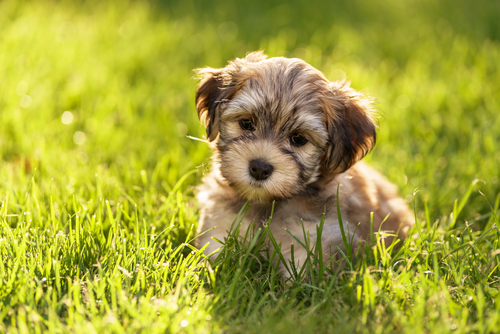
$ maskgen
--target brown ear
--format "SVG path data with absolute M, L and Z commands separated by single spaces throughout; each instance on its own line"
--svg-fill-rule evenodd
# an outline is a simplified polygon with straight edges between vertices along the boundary
M 358 161 L 362 159 L 374 146 L 376 141 L 376 131 L 377 127 L 374 117 L 374 110 L 372 104 L 373 100 L 354 90 L 349 86 L 349 82 L 344 80 L 340 82 L 331 82 L 329 85 L 331 95 L 329 97 L 329 107 L 326 112 L 327 116 L 327 126 L 329 133 L 329 144 L 323 156 L 322 161 L 324 172 L 331 173 L 340 173 L 347 170 Z
M 217 137 L 219 124 L 219 110 L 218 105 L 221 101 L 222 92 L 221 88 L 223 84 L 222 69 L 204 68 L 195 70 L 197 75 L 201 79 L 196 92 L 196 107 L 199 119 L 206 128 L 208 141 L 212 141 Z
M 208 141 L 212 141 L 216 139 L 219 131 L 220 105 L 232 98 L 239 88 L 241 88 L 244 82 L 244 76 L 239 75 L 248 63 L 255 63 L 265 59 L 268 57 L 261 51 L 249 53 L 244 59 L 236 59 L 229 62 L 227 67 L 219 69 L 209 68 L 205 68 L 194 70 L 200 80 L 196 93 L 196 107 L 199 118 L 206 128 Z

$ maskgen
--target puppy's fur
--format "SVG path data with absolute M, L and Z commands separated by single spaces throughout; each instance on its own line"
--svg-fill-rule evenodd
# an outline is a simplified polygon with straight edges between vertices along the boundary
M 205 252 L 209 254 L 220 246 L 212 237 L 223 240 L 238 212 L 247 200 L 252 204 L 242 223 L 242 234 L 252 224 L 259 226 L 270 217 L 272 201 L 275 201 L 274 213 L 270 228 L 278 243 L 282 243 L 282 252 L 286 260 L 291 259 L 291 246 L 293 240 L 285 228 L 298 238 L 303 238 L 302 223 L 309 232 L 312 243 L 316 238 L 316 227 L 325 211 L 326 214 L 322 236 L 323 253 L 334 256 L 338 247 L 343 248 L 337 212 L 337 187 L 339 186 L 340 209 L 346 230 L 355 232 L 354 245 L 370 235 L 370 212 L 373 212 L 373 231 L 377 231 L 385 217 L 389 215 L 381 227 L 386 231 L 399 232 L 399 238 L 405 238 L 409 227 L 414 223 L 413 215 L 404 200 L 398 197 L 395 186 L 366 164 L 359 162 L 374 146 L 376 139 L 376 126 L 371 99 L 352 89 L 347 81 L 329 82 L 322 73 L 300 59 L 269 58 L 261 52 L 254 52 L 241 59 L 234 60 L 222 69 L 206 68 L 197 70 L 200 80 L 196 95 L 196 106 L 199 117 L 206 127 L 207 137 L 213 149 L 212 171 L 204 178 L 204 182 L 199 188 L 198 200 L 202 207 L 199 232 L 217 227 L 199 238 L 199 247 L 210 243 Z M 304 263 L 308 252 L 297 245 L 294 249 L 294 257 L 299 266 Z M 390 243 L 392 238 L 387 238 L 385 243 Z

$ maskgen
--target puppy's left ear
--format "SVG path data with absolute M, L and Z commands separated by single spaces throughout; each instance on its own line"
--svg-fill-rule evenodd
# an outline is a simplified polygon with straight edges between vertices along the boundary
M 374 146 L 376 142 L 376 134 L 377 126 L 375 120 L 375 113 L 372 105 L 373 99 L 367 97 L 351 88 L 348 81 L 342 81 L 329 83 L 329 105 L 326 109 L 327 125 L 329 133 L 329 143 L 322 158 L 322 166 L 325 173 L 340 173 L 345 171 L 366 155 Z

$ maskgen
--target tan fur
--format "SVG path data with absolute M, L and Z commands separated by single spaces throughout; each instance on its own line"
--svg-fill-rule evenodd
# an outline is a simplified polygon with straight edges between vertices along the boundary
M 322 243 L 325 254 L 335 255 L 338 247 L 343 248 L 337 212 L 337 186 L 339 190 L 340 209 L 346 229 L 354 234 L 354 245 L 370 236 L 370 211 L 374 214 L 373 230 L 378 231 L 382 221 L 389 214 L 382 227 L 384 231 L 399 232 L 399 238 L 405 238 L 409 227 L 414 223 L 413 215 L 404 200 L 398 197 L 395 186 L 366 164 L 359 162 L 374 146 L 376 139 L 376 127 L 371 99 L 350 88 L 348 82 L 329 82 L 322 73 L 299 59 L 269 58 L 260 52 L 253 52 L 245 58 L 232 61 L 223 69 L 197 69 L 200 81 L 196 96 L 196 105 L 199 117 L 207 129 L 207 137 L 214 149 L 212 170 L 199 188 L 198 200 L 202 208 L 198 233 L 216 227 L 199 238 L 199 247 L 210 243 L 205 252 L 209 254 L 221 246 L 212 237 L 223 240 L 238 212 L 246 201 L 250 201 L 251 206 L 243 221 L 241 230 L 244 234 L 252 224 L 258 227 L 270 217 L 271 203 L 275 202 L 274 213 L 270 228 L 277 241 L 282 243 L 283 254 L 289 261 L 292 240 L 286 229 L 299 238 L 303 239 L 302 222 L 309 233 L 313 243 L 316 238 L 316 225 L 320 222 L 322 214 L 326 212 Z M 297 245 L 294 251 L 294 257 L 300 266 L 304 262 L 308 252 Z M 266 166 L 258 169 L 259 173 L 269 167 L 271 172 L 264 177 L 249 166 L 256 161 Z M 385 240 L 390 243 L 392 238 Z

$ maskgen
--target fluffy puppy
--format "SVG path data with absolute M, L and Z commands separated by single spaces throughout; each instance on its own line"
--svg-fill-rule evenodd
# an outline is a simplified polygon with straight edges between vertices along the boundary
M 316 241 L 316 225 L 320 223 L 322 213 L 326 213 L 322 235 L 323 254 L 335 255 L 338 247 L 344 249 L 337 211 L 337 188 L 339 187 L 340 210 L 346 231 L 355 232 L 353 246 L 370 235 L 370 213 L 373 212 L 373 231 L 378 231 L 383 220 L 382 230 L 400 234 L 399 238 L 405 238 L 409 227 L 414 223 L 413 215 L 404 200 L 398 197 L 396 187 L 384 177 L 364 163 L 359 162 L 374 146 L 376 139 L 376 127 L 371 99 L 352 89 L 347 81 L 329 82 L 321 72 L 299 59 L 269 58 L 261 52 L 252 52 L 242 59 L 232 60 L 224 69 L 205 68 L 196 70 L 200 80 L 196 95 L 196 108 L 200 119 L 205 126 L 213 151 L 212 169 L 199 188 L 198 200 L 201 206 L 201 217 L 198 233 L 216 227 L 199 238 L 199 247 L 210 243 L 205 252 L 209 254 L 221 246 L 212 237 L 223 240 L 238 212 L 248 199 L 251 205 L 242 222 L 242 234 L 253 224 L 259 226 L 270 217 L 272 201 L 276 202 L 270 228 L 287 261 L 291 259 L 291 246 L 294 240 L 284 229 L 289 230 L 296 238 L 303 239 L 302 225 L 309 230 L 311 242 Z M 306 260 L 307 251 L 296 244 L 293 257 L 299 266 Z M 390 243 L 393 238 L 387 238 L 385 243 Z M 325 262 L 331 260 L 325 255 Z

